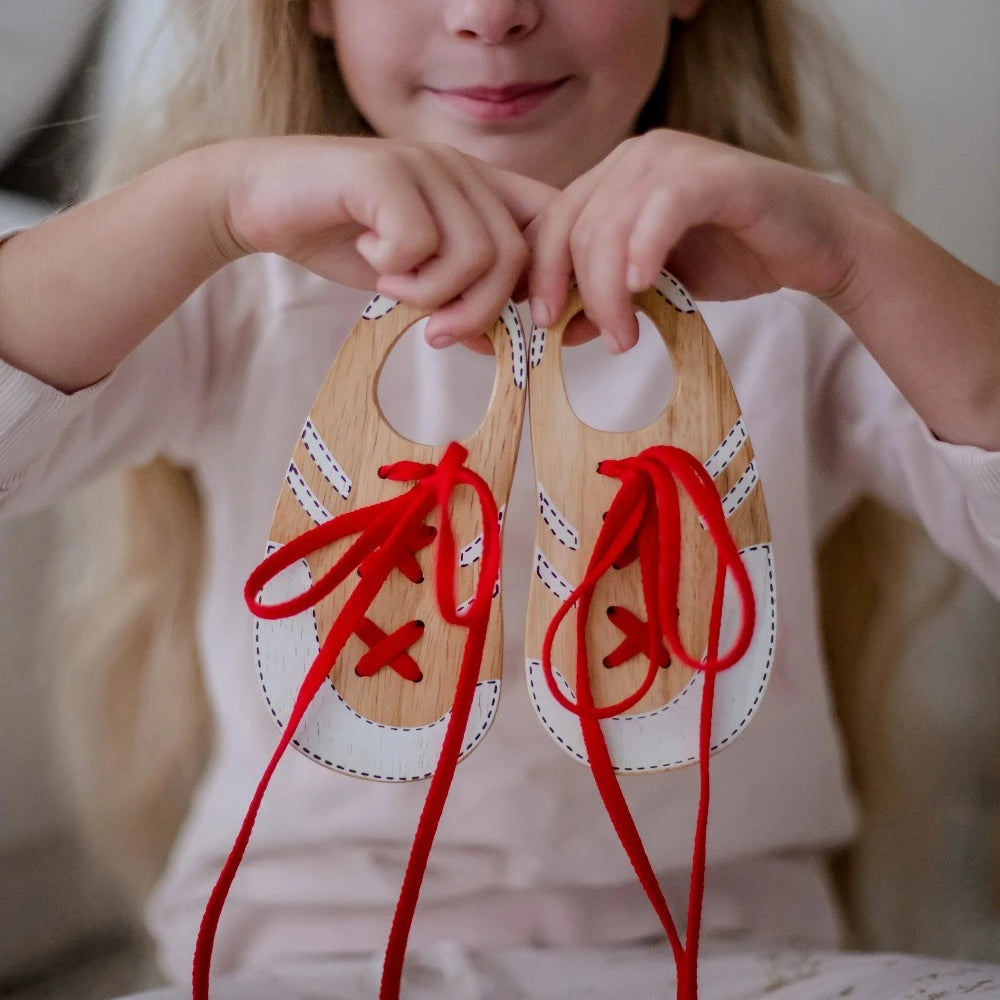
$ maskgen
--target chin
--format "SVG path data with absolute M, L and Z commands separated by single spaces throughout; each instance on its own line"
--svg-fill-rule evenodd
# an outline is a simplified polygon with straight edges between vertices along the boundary
M 507 134 L 475 137 L 462 145 L 454 144 L 467 153 L 503 169 L 523 175 L 559 188 L 565 187 L 568 183 L 587 170 L 592 164 L 579 163 L 566 157 L 564 153 L 565 144 L 547 137 L 540 140 L 538 135 L 514 136 Z

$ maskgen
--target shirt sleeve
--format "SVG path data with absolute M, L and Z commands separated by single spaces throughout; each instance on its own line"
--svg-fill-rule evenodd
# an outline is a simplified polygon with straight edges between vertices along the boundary
M 0 360 L 0 515 L 5 518 L 46 506 L 77 485 L 116 466 L 140 465 L 163 453 L 184 464 L 189 457 L 199 423 L 209 400 L 213 364 L 212 289 L 207 282 L 112 372 L 95 385 L 67 394 Z
M 969 445 L 955 445 L 937 439 L 848 327 L 830 311 L 816 302 L 817 318 L 815 329 L 809 329 L 813 367 L 811 375 L 813 453 L 818 457 L 817 489 L 841 500 L 860 495 L 873 496 L 902 512 L 918 518 L 939 547 L 978 576 L 1000 597 L 1000 454 Z

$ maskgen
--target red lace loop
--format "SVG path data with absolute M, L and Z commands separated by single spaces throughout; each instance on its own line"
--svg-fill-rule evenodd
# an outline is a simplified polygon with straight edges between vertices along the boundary
M 429 853 L 460 754 L 478 680 L 500 560 L 498 508 L 486 481 L 464 465 L 468 450 L 454 442 L 448 445 L 439 465 L 402 461 L 378 470 L 382 478 L 415 484 L 402 495 L 342 514 L 303 533 L 269 555 L 251 573 L 244 588 L 246 603 L 254 615 L 269 620 L 292 617 L 315 606 L 359 567 L 362 575 L 333 623 L 303 681 L 275 751 L 262 776 L 232 848 L 206 906 L 197 939 L 192 972 L 192 1000 L 208 1000 L 212 948 L 222 908 L 243 857 L 266 789 L 308 706 L 325 681 L 349 637 L 365 627 L 366 613 L 391 571 L 413 557 L 413 546 L 429 535 L 424 520 L 437 507 L 440 511 L 435 560 L 435 587 L 439 611 L 445 621 L 468 629 L 451 712 L 440 754 L 417 827 L 390 932 L 380 996 L 384 1000 L 398 998 L 405 947 Z M 450 503 L 459 485 L 475 490 L 483 522 L 483 550 L 474 596 L 463 611 L 455 599 L 456 548 L 450 518 Z M 326 573 L 301 594 L 275 604 L 263 604 L 259 596 L 266 585 L 296 562 L 336 541 L 356 534 L 360 536 Z M 408 636 L 404 628 L 374 641 L 391 660 L 403 656 L 409 643 L 400 650 L 399 643 Z
M 592 713 L 598 718 L 608 718 L 631 709 L 651 688 L 658 664 L 652 656 L 646 676 L 633 694 L 612 706 L 587 708 L 567 698 L 557 686 L 551 662 L 551 649 L 560 624 L 576 605 L 580 606 L 578 621 L 585 625 L 589 605 L 600 578 L 613 566 L 627 565 L 623 558 L 630 549 L 638 548 L 649 638 L 646 650 L 659 650 L 665 639 L 671 655 L 693 669 L 712 672 L 729 668 L 746 653 L 753 631 L 754 619 L 752 590 L 748 575 L 727 527 L 715 484 L 701 463 L 686 451 L 672 446 L 654 446 L 631 458 L 601 461 L 597 472 L 621 480 L 622 484 L 605 517 L 584 577 L 560 606 L 545 633 L 541 662 L 551 692 L 561 706 L 574 714 Z M 711 651 L 705 658 L 695 658 L 683 645 L 678 632 L 678 601 L 681 564 L 679 484 L 685 489 L 717 547 L 719 572 L 731 574 L 745 608 L 740 630 L 730 649 L 722 657 Z M 577 649 L 585 655 L 586 643 L 580 642 Z
M 678 1000 L 697 1000 L 697 962 L 706 853 L 712 714 L 716 675 L 741 660 L 752 639 L 755 615 L 752 585 L 727 524 L 715 483 L 697 458 L 674 446 L 653 446 L 634 457 L 600 462 L 598 472 L 621 480 L 621 486 L 604 518 L 584 577 L 554 614 L 543 640 L 542 667 L 551 694 L 563 708 L 578 716 L 591 770 L 612 824 L 670 942 L 678 972 Z M 690 886 L 686 940 L 683 944 L 620 787 L 600 722 L 634 707 L 650 689 L 663 662 L 660 652 L 665 641 L 671 657 L 705 674 L 699 726 L 699 765 L 701 784 Z M 647 622 L 622 609 L 610 608 L 608 613 L 626 635 L 622 644 L 604 658 L 610 667 L 641 651 L 648 659 L 647 672 L 634 693 L 609 706 L 594 705 L 587 652 L 586 625 L 597 583 L 610 568 L 625 566 L 638 555 Z M 700 660 L 684 647 L 679 635 L 679 598 L 681 563 L 679 486 L 685 490 L 716 546 L 717 560 L 706 655 Z M 576 701 L 569 700 L 557 686 L 551 659 L 552 646 L 560 624 L 576 606 Z M 733 579 L 742 604 L 741 628 L 729 649 L 720 655 L 718 649 L 726 575 Z M 645 642 L 638 632 L 645 625 Z

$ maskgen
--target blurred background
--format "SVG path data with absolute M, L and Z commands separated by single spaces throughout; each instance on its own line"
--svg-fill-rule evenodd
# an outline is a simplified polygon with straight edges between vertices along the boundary
M 1000 960 L 1000 606 L 984 589 L 931 548 L 919 528 L 866 502 L 831 536 L 821 558 L 833 679 L 865 819 L 861 839 L 834 862 L 854 947 Z M 42 513 L 0 529 L 0 997 L 36 1000 L 53 997 L 101 1000 L 157 983 L 147 943 L 137 923 L 137 904 L 83 848 L 60 770 L 49 712 L 51 677 L 39 653 L 44 575 L 53 534 L 51 515 Z M 855 57 L 877 86 L 871 91 L 875 120 L 896 167 L 894 207 L 962 260 L 1000 281 L 1000 2 L 993 0 L 804 0 L 839 25 Z M 0 230 L 34 221 L 81 196 L 87 151 L 139 63 L 151 57 L 144 47 L 163 0 L 0 0 Z

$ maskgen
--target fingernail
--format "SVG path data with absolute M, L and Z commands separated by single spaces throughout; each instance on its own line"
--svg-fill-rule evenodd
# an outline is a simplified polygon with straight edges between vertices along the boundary
M 627 269 L 626 282 L 628 288 L 631 292 L 636 293 L 642 290 L 643 285 L 639 269 L 635 264 L 629 264 Z
M 547 306 L 543 300 L 539 299 L 531 300 L 530 309 L 533 321 L 537 327 L 548 327 L 551 322 L 551 316 Z
M 601 329 L 601 335 L 610 353 L 617 355 L 621 353 L 625 350 L 625 345 L 613 331 L 605 329 Z
M 454 344 L 457 338 L 449 334 L 442 334 L 435 335 L 427 341 L 432 348 L 439 349 L 445 348 Z

